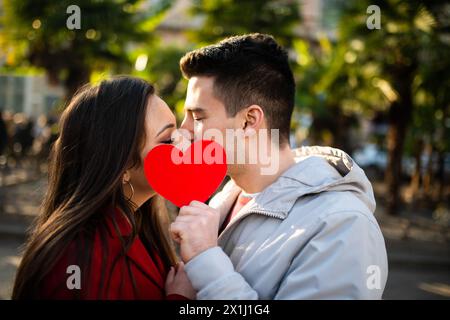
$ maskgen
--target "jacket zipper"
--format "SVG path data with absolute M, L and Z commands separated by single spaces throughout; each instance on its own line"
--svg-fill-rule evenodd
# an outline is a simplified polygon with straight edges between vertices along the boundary
M 267 211 L 259 210 L 252 210 L 245 213 L 236 220 L 229 223 L 224 230 L 220 234 L 218 239 L 222 238 L 223 235 L 234 225 L 241 220 L 252 214 L 259 214 L 273 218 L 284 219 L 284 216 L 280 215 L 282 214 L 272 213 Z

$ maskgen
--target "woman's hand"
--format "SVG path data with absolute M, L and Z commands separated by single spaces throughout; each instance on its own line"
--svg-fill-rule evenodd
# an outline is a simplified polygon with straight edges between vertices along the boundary
M 184 262 L 179 262 L 176 268 L 172 266 L 167 277 L 165 287 L 166 295 L 175 294 L 181 295 L 192 300 L 196 299 L 196 292 L 193 287 L 184 269 Z

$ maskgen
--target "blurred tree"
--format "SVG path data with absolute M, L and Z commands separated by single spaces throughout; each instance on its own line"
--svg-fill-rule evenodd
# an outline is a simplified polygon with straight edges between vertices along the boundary
M 134 74 L 156 84 L 158 94 L 163 98 L 170 108 L 175 110 L 179 121 L 184 115 L 183 107 L 186 90 L 186 82 L 182 77 L 179 65 L 179 60 L 189 49 L 182 46 L 166 45 L 161 41 L 155 40 L 149 45 L 141 47 L 133 52 L 133 60 L 139 61 L 139 56 L 149 62 L 142 68 L 136 68 Z
M 341 2 L 341 12 L 336 41 L 332 43 L 322 36 L 315 40 L 297 40 L 293 42 L 297 56 L 296 74 L 298 87 L 297 104 L 309 108 L 313 116 L 312 134 L 323 135 L 315 139 L 324 141 L 323 136 L 328 129 L 333 139 L 329 139 L 334 145 L 346 148 L 345 143 L 348 122 L 343 121 L 346 115 L 365 113 L 369 117 L 384 111 L 387 115 L 389 127 L 387 135 L 388 163 L 385 176 L 388 212 L 394 214 L 398 212 L 399 199 L 399 191 L 402 175 L 402 160 L 408 133 L 412 133 L 411 140 L 419 138 L 431 142 L 430 147 L 439 146 L 439 158 L 442 186 L 444 177 L 443 171 L 445 153 L 449 150 L 448 145 L 449 71 L 449 5 L 444 1 L 432 0 L 424 1 L 385 0 L 375 1 Z M 370 5 L 378 5 L 381 10 L 381 29 L 370 30 L 365 23 L 369 15 L 366 10 Z M 416 155 L 418 162 L 422 154 L 424 143 L 414 143 L 414 148 L 407 150 Z M 419 171 L 422 164 L 418 163 Z
M 356 128 L 359 124 L 358 120 L 361 116 L 372 117 L 375 111 L 386 109 L 386 102 L 380 92 L 372 89 L 370 85 L 372 79 L 376 72 L 377 68 L 375 64 L 369 64 L 361 68 L 355 66 L 355 61 L 358 53 L 364 49 L 364 43 L 360 40 L 331 42 L 323 33 L 316 39 L 298 39 L 293 42 L 297 58 L 297 63 L 295 67 L 295 72 L 297 87 L 297 100 L 296 104 L 302 110 L 310 113 L 313 119 L 308 138 L 312 144 L 325 144 L 343 149 L 351 154 L 355 146 L 356 138 L 352 136 L 352 128 Z
M 354 65 L 361 70 L 369 64 L 374 64 L 378 70 L 371 82 L 372 90 L 379 90 L 388 101 L 388 115 L 389 129 L 387 135 L 388 163 L 385 176 L 385 181 L 387 185 L 387 208 L 389 213 L 396 215 L 400 201 L 399 192 L 402 174 L 402 159 L 404 151 L 405 141 L 417 105 L 415 99 L 415 83 L 423 71 L 421 66 L 430 62 L 430 55 L 437 50 L 441 51 L 448 47 L 448 18 L 440 18 L 439 15 L 448 15 L 449 11 L 448 5 L 445 1 L 437 0 L 418 1 L 390 0 L 368 1 L 345 2 L 341 19 L 342 23 L 338 33 L 339 41 L 349 43 L 355 40 L 363 41 L 365 49 L 355 55 Z M 378 5 L 381 10 L 381 29 L 369 30 L 365 22 L 369 15 L 365 12 L 369 5 Z M 435 90 L 443 90 L 443 83 L 434 83 Z M 428 73 L 436 74 L 437 70 L 430 66 Z M 448 108 L 448 100 L 442 104 Z M 434 46 L 430 43 L 435 38 Z M 448 75 L 443 74 L 444 78 L 448 79 Z M 363 86 L 368 83 L 361 83 Z
M 202 44 L 206 43 L 210 44 L 229 36 L 255 32 L 271 34 L 284 46 L 289 47 L 294 37 L 293 28 L 300 21 L 298 1 L 286 0 L 248 0 L 244 1 L 236 0 L 193 0 L 193 4 L 192 13 L 201 17 L 204 19 L 201 27 L 191 33 L 193 40 Z
M 410 150 L 415 150 L 415 171 L 411 183 L 413 195 L 423 186 L 423 195 L 428 200 L 444 201 L 444 189 L 446 184 L 445 158 L 450 149 L 450 116 L 449 112 L 450 104 L 450 77 L 449 73 L 450 67 L 450 44 L 442 40 L 442 32 L 437 31 L 428 40 L 426 52 L 421 53 L 426 56 L 426 63 L 420 63 L 419 72 L 414 82 L 414 92 L 413 97 L 415 105 L 411 127 L 407 141 Z M 434 176 L 437 176 L 437 183 L 433 183 Z M 450 20 L 450 11 L 446 17 Z M 435 28 L 439 29 L 439 23 Z
M 132 68 L 126 52 L 132 44 L 150 41 L 152 32 L 161 20 L 165 11 L 174 0 L 166 0 L 152 1 L 150 8 L 147 2 L 139 0 L 107 0 L 101 1 L 79 0 L 76 4 L 81 8 L 81 30 L 69 30 L 65 24 L 70 15 L 66 11 L 68 6 L 72 5 L 74 1 L 64 0 L 59 1 L 45 0 L 5 0 L 2 21 L 3 27 L 0 31 L 0 47 L 7 55 L 6 61 L 8 67 L 16 67 L 26 65 L 31 65 L 44 69 L 51 83 L 62 83 L 66 90 L 66 97 L 70 97 L 77 89 L 81 85 L 89 81 L 91 72 L 96 69 L 112 68 L 119 72 L 128 71 Z

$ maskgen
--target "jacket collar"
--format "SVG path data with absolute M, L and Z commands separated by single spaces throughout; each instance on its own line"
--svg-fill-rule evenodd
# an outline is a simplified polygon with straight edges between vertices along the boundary
M 241 210 L 234 220 L 251 212 L 255 212 L 285 219 L 299 197 L 309 194 L 318 193 L 334 187 L 340 184 L 352 182 L 353 177 L 352 170 L 356 169 L 362 171 L 360 168 L 355 168 L 353 161 L 346 153 L 340 150 L 328 147 L 304 147 L 293 150 L 296 163 L 280 175 L 276 181 L 267 187 L 246 205 Z M 210 206 L 219 210 L 221 214 L 221 220 L 223 220 L 229 212 L 241 190 L 231 179 L 222 190 L 210 202 Z
M 163 265 L 157 252 L 153 255 L 157 261 L 154 261 L 138 236 L 136 236 L 126 253 L 127 257 L 131 259 L 136 264 L 139 269 L 150 277 L 157 281 L 160 286 L 164 287 L 163 273 L 165 274 Z M 120 209 L 110 206 L 105 209 L 105 213 L 107 214 L 106 223 L 108 232 L 111 238 L 118 240 L 120 240 L 119 235 L 124 238 L 130 237 L 132 233 L 132 228 L 131 224 L 125 215 L 121 211 Z

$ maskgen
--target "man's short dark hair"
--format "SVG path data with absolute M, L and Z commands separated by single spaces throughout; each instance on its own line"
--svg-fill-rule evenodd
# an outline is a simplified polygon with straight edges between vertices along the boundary
M 214 78 L 214 95 L 224 103 L 227 115 L 231 117 L 244 108 L 254 104 L 259 105 L 264 111 L 269 129 L 279 129 L 281 143 L 289 142 L 290 122 L 294 105 L 295 93 L 295 81 L 289 65 L 287 52 L 276 42 L 272 36 L 263 34 L 249 34 L 227 38 L 216 44 L 204 47 L 187 53 L 180 59 L 180 67 L 183 74 L 187 79 L 196 76 L 210 76 Z

